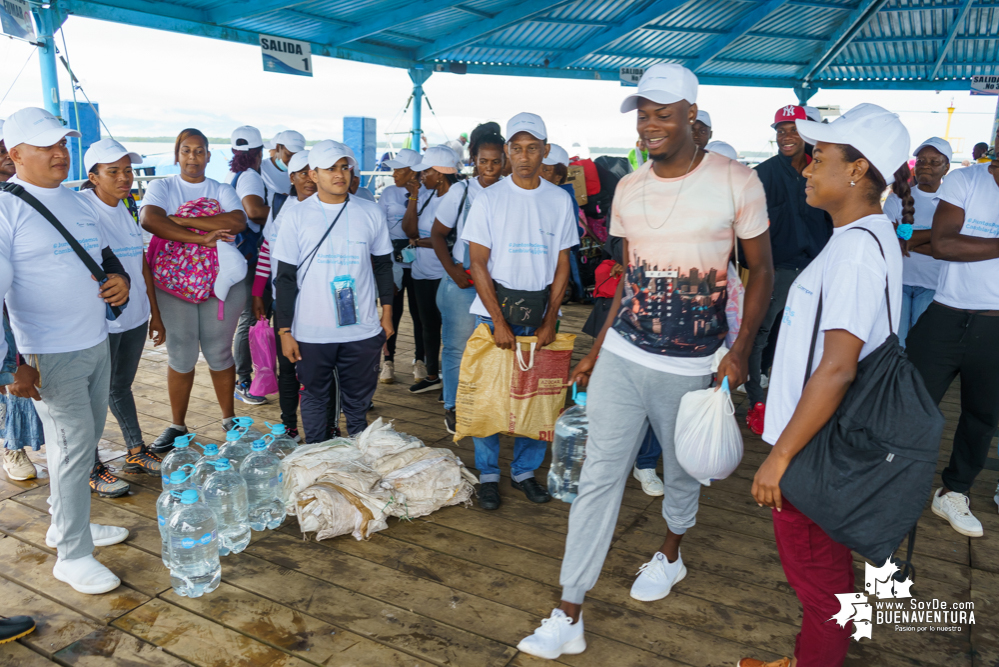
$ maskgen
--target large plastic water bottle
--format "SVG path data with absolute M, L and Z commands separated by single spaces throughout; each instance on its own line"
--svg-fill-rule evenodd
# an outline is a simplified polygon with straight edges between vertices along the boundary
M 240 474 L 246 481 L 249 493 L 249 517 L 250 527 L 254 530 L 275 529 L 283 522 L 285 513 L 281 495 L 282 474 L 280 468 L 280 459 L 268 450 L 264 440 L 259 440 L 252 445 L 252 453 L 244 460 L 240 469 Z
M 263 434 L 258 430 L 253 428 L 254 420 L 250 417 L 244 416 L 234 418 L 234 430 L 240 433 L 240 440 L 250 444 L 259 439 L 263 438 Z
M 196 449 L 189 446 L 196 434 L 189 433 L 174 439 L 174 449 L 167 454 L 162 461 L 160 470 L 164 489 L 169 482 L 171 473 L 188 465 L 195 465 L 201 457 Z M 193 488 L 193 481 L 189 481 L 184 488 Z
M 297 443 L 286 434 L 286 427 L 282 424 L 272 425 L 265 421 L 265 425 L 271 429 L 270 433 L 264 436 L 264 440 L 268 441 L 268 449 L 274 454 L 282 459 L 296 449 Z
M 171 585 L 175 593 L 185 597 L 196 598 L 213 591 L 220 585 L 221 569 L 219 557 L 219 539 L 215 514 L 207 505 L 199 501 L 198 491 L 186 488 L 181 494 L 181 505 L 174 513 L 168 527 L 170 542 L 169 556 Z
M 169 543 L 167 532 L 169 522 L 173 514 L 180 505 L 179 495 L 173 496 L 172 491 L 181 491 L 189 487 L 188 474 L 183 470 L 175 470 L 165 484 L 165 488 L 158 498 L 156 504 L 158 525 L 161 537 L 161 555 L 164 565 L 169 567 L 168 551 Z
M 239 553 L 245 549 L 249 542 L 251 535 L 248 517 L 248 493 L 246 481 L 232 468 L 228 459 L 220 458 L 214 462 L 214 471 L 206 479 L 200 493 L 204 501 L 215 514 L 218 523 L 219 539 L 219 553 L 224 556 L 230 553 Z
M 242 433 L 234 429 L 226 433 L 226 443 L 219 449 L 219 457 L 228 459 L 234 470 L 239 470 L 243 460 L 251 453 L 251 446 L 252 442 L 242 440 Z
M 586 401 L 586 392 L 577 392 L 574 384 L 573 389 L 573 400 L 577 404 L 566 410 L 556 421 L 554 439 L 552 445 L 552 460 L 548 477 L 548 491 L 550 495 L 565 502 L 571 503 L 577 496 L 580 473 L 585 455 L 585 448 L 588 435 L 588 421 L 585 409 Z
M 214 473 L 216 469 L 214 464 L 220 457 L 219 448 L 214 442 L 203 446 L 203 455 L 195 465 L 192 475 L 193 487 L 201 493 L 205 481 L 210 474 Z

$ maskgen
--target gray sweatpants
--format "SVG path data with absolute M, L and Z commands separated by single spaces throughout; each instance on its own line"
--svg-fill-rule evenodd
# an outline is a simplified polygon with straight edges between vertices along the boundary
M 674 445 L 674 428 L 681 398 L 688 392 L 708 388 L 712 376 L 682 376 L 650 369 L 608 352 L 600 356 L 590 380 L 587 401 L 589 436 L 576 499 L 572 503 L 560 581 L 563 591 L 562 600 L 581 605 L 587 592 L 595 585 L 610 546 L 626 482 L 648 427 L 653 429 L 662 446 L 665 493 L 661 512 L 671 532 L 683 535 L 695 522 L 701 485 L 683 470 L 677 462 Z
M 105 425 L 108 407 L 111 366 L 108 341 L 80 351 L 27 356 L 40 374 L 42 401 L 34 403 L 44 429 L 50 485 L 50 502 L 52 506 L 52 522 L 60 537 L 57 543 L 58 556 L 62 559 L 74 559 L 91 555 L 94 548 L 89 527 L 91 499 L 89 478 L 94 465 L 94 455 Z

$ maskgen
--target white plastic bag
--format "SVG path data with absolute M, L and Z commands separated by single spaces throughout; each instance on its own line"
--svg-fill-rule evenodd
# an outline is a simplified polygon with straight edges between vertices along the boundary
M 711 481 L 725 479 L 739 466 L 743 455 L 743 442 L 736 419 L 726 376 L 719 389 L 711 388 L 687 393 L 681 400 L 675 428 L 675 449 L 678 462 L 685 471 L 704 485 L 709 486 Z

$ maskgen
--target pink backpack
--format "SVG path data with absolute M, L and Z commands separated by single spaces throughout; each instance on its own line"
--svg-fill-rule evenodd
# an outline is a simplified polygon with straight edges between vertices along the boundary
M 217 250 L 196 244 L 166 240 L 154 235 L 148 247 L 147 258 L 156 287 L 184 300 L 197 304 L 208 300 L 213 294 L 214 283 L 219 272 L 219 266 Z M 217 200 L 206 198 L 201 198 L 182 204 L 174 215 L 182 218 L 206 217 L 218 215 L 224 212 Z M 188 228 L 204 236 L 204 231 Z

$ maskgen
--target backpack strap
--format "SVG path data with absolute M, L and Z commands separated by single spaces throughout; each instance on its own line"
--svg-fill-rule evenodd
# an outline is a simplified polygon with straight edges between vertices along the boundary
M 69 245 L 91 273 L 97 280 L 99 284 L 105 283 L 109 278 L 102 268 L 79 243 L 79 242 L 42 203 L 19 184 L 8 182 L 0 183 L 0 191 L 6 192 L 19 198 L 32 207 L 54 227 L 65 239 Z M 116 319 L 121 313 L 121 307 L 108 305 Z

